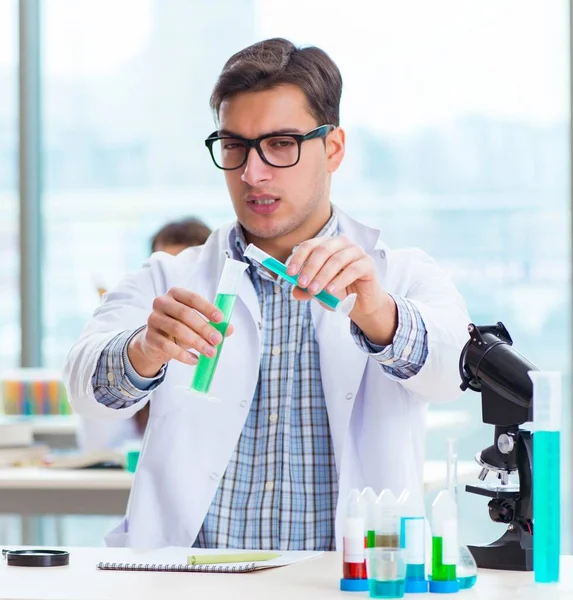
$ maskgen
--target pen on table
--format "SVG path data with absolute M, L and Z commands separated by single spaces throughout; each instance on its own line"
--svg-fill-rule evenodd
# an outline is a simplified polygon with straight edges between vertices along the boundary
M 280 553 L 271 553 L 254 552 L 250 553 L 217 554 L 210 554 L 192 555 L 187 557 L 187 564 L 190 565 L 212 564 L 241 562 L 251 562 L 268 561 L 280 557 Z

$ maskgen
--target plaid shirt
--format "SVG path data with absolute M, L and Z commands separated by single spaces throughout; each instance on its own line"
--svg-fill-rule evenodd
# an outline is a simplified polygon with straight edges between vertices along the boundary
M 298 302 L 291 297 L 292 285 L 281 278 L 276 280 L 263 268 L 242 257 L 246 245 L 239 225 L 231 231 L 230 244 L 236 258 L 250 262 L 248 273 L 259 300 L 262 318 L 262 342 L 259 378 L 252 405 L 240 437 L 194 545 L 200 547 L 276 549 L 287 550 L 333 550 L 335 546 L 334 524 L 338 490 L 338 481 L 320 370 L 319 351 L 310 311 L 310 302 Z M 384 370 L 398 378 L 408 378 L 421 370 L 427 355 L 427 337 L 425 327 L 418 310 L 407 300 L 396 298 L 399 325 L 392 345 L 383 348 L 372 345 L 352 322 L 351 330 L 357 345 L 376 358 Z M 127 332 L 113 339 L 103 351 L 92 382 L 97 400 L 105 405 L 118 408 L 131 405 L 157 386 L 165 377 L 165 369 L 153 379 L 140 378 L 128 362 L 126 348 L 134 332 Z M 318 236 L 338 235 L 338 218 L 334 213 Z

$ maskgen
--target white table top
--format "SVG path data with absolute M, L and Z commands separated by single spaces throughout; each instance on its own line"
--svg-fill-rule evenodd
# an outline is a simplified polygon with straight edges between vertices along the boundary
M 86 490 L 129 490 L 131 486 L 133 475 L 127 471 L 107 469 L 57 469 L 24 467 L 0 468 L 0 490 L 9 489 L 39 490 L 46 489 L 75 490 L 79 489 Z
M 134 476 L 127 471 L 108 469 L 57 469 L 28 467 L 0 468 L 0 490 L 14 489 L 35 490 L 48 489 L 71 490 L 129 490 Z M 442 461 L 426 461 L 424 465 L 424 483 L 426 491 L 432 491 L 444 486 L 446 481 L 446 463 Z M 459 461 L 458 466 L 458 479 L 460 483 L 476 481 L 479 468 L 473 461 Z
M 326 553 L 322 557 L 287 567 L 245 574 L 218 574 L 98 571 L 95 566 L 98 561 L 129 562 L 134 561 L 134 554 L 130 549 L 107 548 L 70 548 L 70 565 L 65 567 L 43 568 L 9 567 L 2 561 L 0 565 L 0 600 L 129 600 L 185 599 L 234 600 L 324 600 L 338 598 L 352 599 L 369 598 L 367 593 L 350 594 L 339 591 L 339 579 L 341 575 L 341 555 L 336 553 Z M 534 586 L 532 573 L 480 570 L 477 583 L 471 590 L 464 591 L 457 597 L 472 600 L 506 600 L 510 598 L 529 598 L 533 600 L 571 600 L 573 592 L 573 556 L 562 557 L 562 583 L 558 586 Z M 135 562 L 147 562 L 140 553 Z

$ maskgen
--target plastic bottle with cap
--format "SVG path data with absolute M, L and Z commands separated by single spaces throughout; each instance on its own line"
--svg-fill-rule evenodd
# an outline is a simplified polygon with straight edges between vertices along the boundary
M 439 492 L 432 506 L 432 574 L 429 588 L 431 593 L 454 593 L 459 591 L 460 587 L 457 577 L 457 565 L 459 556 L 457 506 L 449 490 L 445 489 Z
M 371 548 L 376 546 L 376 505 L 377 495 L 371 487 L 367 487 L 363 489 L 362 494 L 365 510 L 365 542 L 366 548 Z
M 390 489 L 384 489 L 379 496 L 376 502 L 376 547 L 400 548 L 400 530 L 399 507 L 396 498 Z
M 424 505 L 420 494 L 415 494 L 406 488 L 399 497 L 398 502 L 400 509 L 400 546 L 406 550 L 406 593 L 423 593 L 428 591 L 428 584 L 425 574 L 425 552 L 426 538 L 425 534 L 426 526 Z
M 365 548 L 365 506 L 363 498 L 358 489 L 352 489 L 347 500 L 343 528 L 343 577 L 340 581 L 340 590 L 345 591 L 368 591 L 368 583 L 366 571 Z

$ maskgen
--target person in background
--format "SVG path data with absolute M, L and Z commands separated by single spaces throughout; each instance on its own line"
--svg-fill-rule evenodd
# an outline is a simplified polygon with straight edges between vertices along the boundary
M 112 421 L 104 418 L 86 417 L 81 418 L 78 433 L 78 445 L 80 449 L 87 452 L 114 449 L 118 449 L 126 442 L 142 440 L 149 417 L 149 404 L 130 419 L 123 421 Z M 200 219 L 193 217 L 189 217 L 180 220 L 169 222 L 159 229 L 151 238 L 151 253 L 162 252 L 175 256 L 188 247 L 204 245 L 212 230 Z M 107 289 L 99 287 L 98 292 L 101 300 Z
M 204 244 L 211 233 L 211 229 L 200 219 L 193 217 L 170 222 L 165 225 L 152 236 L 151 241 L 151 253 L 161 251 L 174 256 L 186 248 L 194 246 L 200 246 Z M 100 300 L 107 291 L 105 287 L 98 285 L 97 289 Z

